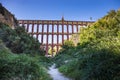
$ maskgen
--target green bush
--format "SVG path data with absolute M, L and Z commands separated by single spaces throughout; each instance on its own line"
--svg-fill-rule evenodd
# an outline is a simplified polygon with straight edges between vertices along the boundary
M 42 45 L 38 42 L 39 41 L 35 39 L 25 32 L 25 29 L 22 27 L 16 27 L 14 30 L 12 29 L 8 26 L 4 24 L 0 23 L 0 39 L 5 43 L 6 47 L 7 47 L 14 53 L 21 54 L 22 53 L 34 55 L 37 54 L 44 55 L 44 51 L 40 49 L 40 45 Z
M 38 60 L 32 57 L 28 56 L 25 54 L 19 54 L 21 55 L 11 53 L 10 50 L 5 47 L 3 43 L 0 42 L 0 80 L 12 80 L 10 79 L 14 80 L 12 79 L 28 80 L 51 80 L 51 79 L 47 73 L 47 70 L 42 66 Z
M 74 45 L 73 41 L 67 40 L 63 42 L 65 43 L 62 45 L 62 48 L 67 49 L 75 47 L 74 46 Z
M 35 39 L 25 32 L 25 29 L 21 27 L 16 27 L 14 30 L 12 29 L 8 26 L 4 24 L 0 23 L 0 80 L 19 80 L 17 79 L 24 80 L 51 80 L 50 76 L 47 73 L 47 69 L 45 68 L 49 66 L 48 65 L 47 63 L 50 63 L 50 60 L 44 57 L 44 51 L 40 49 L 39 45 L 40 46 L 41 44 Z M 14 53 L 16 54 L 13 54 Z
M 74 80 L 119 80 L 120 78 L 120 10 L 116 11 L 112 10 L 105 16 L 97 21 L 92 25 L 87 28 L 83 29 L 81 29 L 80 34 L 80 40 L 79 44 L 76 48 L 70 49 L 66 49 L 60 52 L 61 54 L 56 56 L 55 59 L 57 65 L 62 73 L 70 77 Z M 68 55 L 70 56 L 65 59 L 64 60 L 64 56 Z M 66 61 L 69 61 L 66 63 L 62 63 Z M 59 61 L 62 64 L 60 65 L 59 66 Z M 62 59 L 59 59 L 60 58 Z

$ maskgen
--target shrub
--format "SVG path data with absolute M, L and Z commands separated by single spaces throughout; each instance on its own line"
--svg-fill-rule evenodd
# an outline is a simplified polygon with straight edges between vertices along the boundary
M 56 64 L 59 65 L 59 70 L 66 75 L 74 79 L 75 80 L 119 80 L 120 78 L 120 41 L 120 10 L 116 11 L 113 10 L 110 12 L 105 16 L 94 23 L 94 24 L 87 28 L 83 29 L 82 30 L 79 36 L 80 36 L 80 40 L 79 44 L 76 48 L 70 49 L 71 48 L 62 51 L 62 54 L 56 56 L 55 61 L 56 59 L 56 63 L 61 60 L 61 62 L 60 63 L 65 61 L 66 60 L 70 60 L 66 63 L 62 63 L 62 65 Z M 68 55 L 71 56 L 65 59 L 64 58 L 65 55 Z M 62 59 L 59 59 L 60 58 Z
M 25 32 L 25 29 L 22 27 L 16 27 L 14 30 L 12 29 L 8 26 L 4 24 L 0 23 L 0 39 L 5 43 L 6 47 L 8 47 L 13 53 L 20 54 L 22 53 L 34 55 L 37 54 L 44 55 L 44 51 L 40 49 L 40 45 L 42 45 L 38 42 L 39 41 L 35 39 Z
M 0 80 L 12 80 L 10 79 L 14 80 L 12 79 L 28 80 L 50 80 L 50 78 L 46 71 L 46 69 L 42 66 L 38 60 L 32 57 L 28 56 L 25 54 L 19 54 L 21 55 L 11 53 L 10 50 L 5 47 L 3 43 L 0 42 Z

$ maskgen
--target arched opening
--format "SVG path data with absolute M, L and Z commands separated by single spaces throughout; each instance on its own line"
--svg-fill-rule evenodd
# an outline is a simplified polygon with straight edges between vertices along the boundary
M 69 29 L 69 33 L 72 33 L 72 25 L 68 25 Z
M 52 25 L 49 25 L 49 32 L 52 32 Z
M 62 25 L 59 25 L 59 32 L 63 33 L 62 32 Z
M 57 30 L 57 25 L 54 25 L 54 31 L 56 34 Z
M 57 44 L 57 35 L 54 35 L 54 42 L 52 43 Z
M 77 33 L 77 26 L 75 25 L 73 25 L 74 33 Z
M 62 35 L 59 35 L 59 42 L 61 45 L 62 41 Z
M 48 43 L 51 44 L 52 44 L 52 35 L 49 35 L 48 38 Z
M 38 39 L 41 44 L 41 35 L 38 35 Z
M 32 23 L 31 25 L 30 23 L 28 32 L 31 33 L 32 31 Z
M 44 25 L 44 31 L 42 32 L 47 32 L 47 25 Z
M 42 25 L 40 23 L 38 32 L 42 32 Z
M 43 44 L 46 44 L 47 40 L 47 36 L 45 34 L 43 37 Z
M 67 34 L 67 25 L 66 26 L 65 24 L 63 28 L 65 29 L 63 29 L 65 34 L 66 32 Z

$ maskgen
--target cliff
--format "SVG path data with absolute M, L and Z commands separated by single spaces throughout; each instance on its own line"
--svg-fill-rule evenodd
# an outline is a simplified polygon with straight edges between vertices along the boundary
M 5 7 L 4 8 L 0 2 L 0 22 L 4 23 L 8 25 L 13 29 L 18 26 L 18 24 L 17 20 L 12 13 L 10 13 Z

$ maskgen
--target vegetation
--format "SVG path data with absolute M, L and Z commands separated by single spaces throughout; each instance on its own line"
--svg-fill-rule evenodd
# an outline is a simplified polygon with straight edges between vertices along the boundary
M 42 55 L 44 51 L 42 50 L 40 50 L 40 43 L 32 37 L 30 37 L 30 35 L 26 33 L 24 28 L 20 27 L 17 27 L 13 30 L 9 27 L 3 24 L 0 24 L 0 39 L 2 39 L 5 44 L 9 49 L 10 47 L 10 50 L 14 53 L 21 54 L 19 53 L 33 54 L 33 55 L 37 53 L 42 53 L 39 55 Z
M 66 40 L 62 46 L 63 49 L 69 49 L 74 47 L 74 45 L 73 41 L 67 40 Z
M 116 11 L 112 10 L 105 16 L 97 21 L 92 25 L 87 27 L 88 28 L 82 28 L 79 35 L 78 33 L 76 36 L 81 39 L 80 40 L 77 45 L 78 46 L 74 46 L 74 41 L 65 41 L 64 46 L 63 44 L 62 49 L 59 53 L 54 59 L 56 65 L 62 73 L 69 77 L 70 77 L 74 80 L 119 80 L 120 78 L 120 10 Z M 50 62 L 50 59 L 44 57 L 44 51 L 40 49 L 40 43 L 35 39 L 26 33 L 24 28 L 20 27 L 18 27 L 13 30 L 11 28 L 4 24 L 0 23 L 0 80 L 12 80 L 16 79 L 25 80 L 51 80 L 50 76 L 46 73 L 46 68 Z
M 18 27 L 13 30 L 8 26 L 4 24 L 0 23 L 0 80 L 32 80 L 51 80 L 50 76 L 48 75 L 46 67 L 47 67 L 51 60 L 45 57 L 44 56 L 44 51 L 39 48 L 40 44 L 39 42 L 26 33 L 24 28 L 20 27 Z
M 87 28 L 81 29 L 80 34 L 79 33 L 80 39 L 79 43 L 76 47 L 65 49 L 65 48 L 61 50 L 60 54 L 55 57 L 54 59 L 56 62 L 56 64 L 60 71 L 64 74 L 76 80 L 119 80 L 120 78 L 120 10 L 117 11 L 113 10 L 112 10 L 105 16 L 97 21 L 92 25 Z

